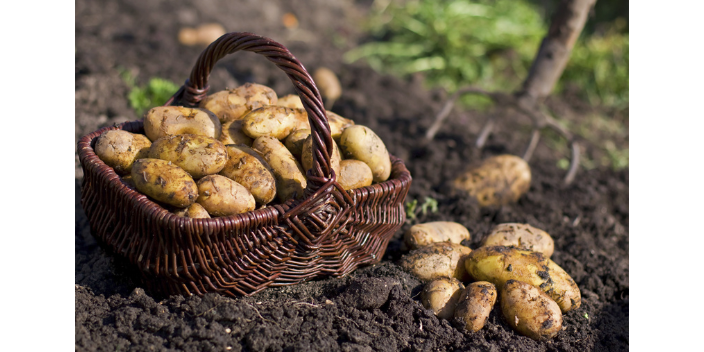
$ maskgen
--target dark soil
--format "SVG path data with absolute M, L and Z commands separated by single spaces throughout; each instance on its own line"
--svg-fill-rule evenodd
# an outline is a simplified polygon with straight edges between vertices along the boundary
M 414 178 L 408 199 L 437 198 L 438 212 L 419 215 L 417 221 L 450 220 L 464 224 L 472 234 L 472 248 L 493 225 L 504 222 L 525 222 L 548 231 L 555 239 L 554 261 L 572 276 L 582 291 L 582 307 L 564 315 L 564 330 L 547 342 L 537 342 L 514 332 L 494 309 L 485 328 L 476 333 L 466 333 L 437 318 L 418 302 L 422 283 L 395 265 L 402 252 L 399 230 L 380 264 L 362 268 L 344 278 L 313 281 L 291 287 L 268 289 L 252 297 L 233 299 L 214 294 L 197 297 L 153 297 L 142 289 L 131 268 L 99 247 L 90 232 L 80 201 L 81 167 L 76 163 L 75 312 L 76 350 L 303 351 L 395 351 L 399 350 L 538 351 L 588 351 L 627 350 L 629 346 L 629 187 L 628 170 L 617 172 L 607 169 L 582 170 L 569 188 L 561 185 L 563 171 L 554 166 L 561 156 L 541 144 L 532 160 L 533 182 L 529 192 L 516 204 L 495 209 L 482 209 L 469 200 L 442 192 L 444 181 L 453 178 L 472 161 L 500 153 L 520 153 L 528 139 L 527 120 L 503 113 L 487 147 L 480 151 L 471 146 L 486 115 L 475 112 L 455 112 L 430 146 L 419 141 L 443 103 L 444 93 L 424 89 L 420 77 L 406 81 L 376 73 L 362 64 L 343 65 L 341 55 L 361 39 L 356 24 L 369 2 L 287 1 L 169 1 L 125 0 L 106 2 L 76 1 L 76 139 L 105 125 L 138 119 L 126 99 L 128 88 L 119 76 L 121 70 L 131 70 L 142 84 L 155 75 L 181 83 L 203 48 L 179 45 L 176 34 L 181 27 L 212 21 L 221 23 L 230 31 L 249 31 L 281 41 L 310 71 L 325 65 L 338 73 L 345 91 L 332 110 L 378 132 L 392 154 L 404 159 Z M 268 61 L 252 53 L 237 53 L 218 65 L 211 78 L 213 91 L 251 81 L 268 85 L 281 95 L 294 92 L 289 80 Z M 287 30 L 281 22 L 282 14 L 293 11 L 301 23 L 297 30 Z

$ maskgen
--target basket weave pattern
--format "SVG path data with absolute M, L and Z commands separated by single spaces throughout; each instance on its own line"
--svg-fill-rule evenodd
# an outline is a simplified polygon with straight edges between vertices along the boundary
M 238 215 L 208 219 L 191 219 L 174 215 L 121 180 L 114 170 L 99 159 L 93 149 L 97 138 L 108 129 L 121 129 L 135 133 L 144 133 L 142 121 L 127 122 L 115 127 L 106 127 L 85 136 L 78 142 L 78 153 L 84 172 L 82 188 L 82 204 L 94 235 L 101 244 L 138 267 L 148 288 L 159 293 L 188 295 L 215 292 L 234 296 L 250 295 L 270 286 L 281 286 L 294 284 L 317 277 L 346 275 L 361 265 L 375 263 L 380 260 L 391 237 L 405 221 L 404 201 L 411 182 L 411 176 L 401 160 L 392 156 L 392 172 L 388 181 L 347 192 L 337 182 L 330 165 L 332 138 L 320 95 L 311 77 L 297 59 L 280 43 L 249 33 L 228 33 L 212 43 L 200 56 L 189 79 L 167 104 L 176 102 L 193 107 L 208 93 L 207 79 L 212 68 L 219 59 L 238 50 L 252 51 L 264 56 L 288 74 L 308 113 L 313 137 L 313 166 L 307 175 L 308 183 L 303 200 L 293 200 Z

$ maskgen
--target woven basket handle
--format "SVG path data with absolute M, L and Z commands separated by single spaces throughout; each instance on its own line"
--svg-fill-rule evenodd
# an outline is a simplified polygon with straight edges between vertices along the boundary
M 321 96 L 312 78 L 300 62 L 281 44 L 268 38 L 245 32 L 232 32 L 222 36 L 210 44 L 200 55 L 191 73 L 190 77 L 166 105 L 179 101 L 185 105 L 196 106 L 206 96 L 209 89 L 208 79 L 212 69 L 218 60 L 229 54 L 241 50 L 250 51 L 264 56 L 287 74 L 291 80 L 307 112 L 313 138 L 313 165 L 311 173 L 308 177 L 308 191 L 315 191 L 334 176 L 331 167 L 330 159 L 333 149 L 331 133 Z

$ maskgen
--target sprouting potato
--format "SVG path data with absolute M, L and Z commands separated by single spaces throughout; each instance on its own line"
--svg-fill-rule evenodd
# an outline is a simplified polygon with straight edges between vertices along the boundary
M 346 190 L 350 190 L 370 186 L 372 183 L 373 177 L 372 172 L 368 165 L 361 161 L 350 159 L 340 161 L 340 172 L 336 181 Z
M 267 162 L 254 150 L 244 145 L 226 145 L 228 160 L 220 174 L 229 178 L 237 182 L 246 188 L 252 195 L 258 204 L 266 204 L 272 201 L 276 195 L 276 180 Z
M 554 248 L 554 241 L 548 233 L 540 229 L 534 227 L 528 224 L 512 223 L 506 223 L 495 226 L 490 233 L 481 241 L 481 246 L 513 246 L 517 248 L 543 253 L 548 258 L 553 254 Z
M 452 277 L 464 281 L 468 278 L 467 272 L 465 268 L 464 262 L 472 250 L 459 244 L 445 242 L 443 243 L 434 243 L 414 250 L 403 256 L 400 261 L 400 266 L 422 280 L 430 280 L 442 277 Z
M 421 293 L 421 302 L 425 308 L 433 310 L 434 314 L 440 318 L 448 320 L 453 316 L 456 305 L 465 287 L 460 281 L 454 278 L 449 278 L 443 277 L 433 280 L 425 285 Z
M 304 173 L 300 165 L 293 156 L 279 140 L 273 137 L 262 136 L 256 139 L 251 148 L 259 153 L 272 169 L 276 180 L 276 186 L 277 198 L 282 202 L 295 197 L 299 199 L 303 197 L 303 192 L 306 187 L 307 183 Z
M 247 83 L 234 89 L 220 91 L 208 96 L 200 102 L 200 107 L 213 112 L 223 124 L 228 121 L 240 119 L 249 112 L 264 106 L 272 105 L 276 105 L 278 101 L 276 93 L 270 88 L 266 86 L 254 83 Z
M 198 179 L 204 176 L 212 174 L 216 174 L 222 170 L 228 158 L 227 152 L 224 145 L 216 139 L 203 136 L 187 134 L 181 135 L 167 136 L 154 141 L 150 148 L 149 153 L 150 158 L 160 159 L 170 161 L 179 166 L 189 173 L 194 179 Z
M 222 125 L 222 132 L 218 140 L 225 145 L 232 144 L 241 144 L 251 146 L 253 142 L 253 139 L 245 134 L 242 130 L 243 120 L 239 119 L 237 120 L 230 120 L 226 122 Z
M 507 323 L 514 329 L 521 334 L 529 337 L 537 341 L 544 340 L 554 337 L 562 328 L 562 314 L 557 303 L 552 300 L 546 293 L 529 284 L 515 280 L 508 280 L 502 287 L 500 291 L 500 303 L 502 312 Z
M 540 252 L 535 252 L 502 246 L 492 246 L 490 247 L 480 247 L 472 251 L 464 262 L 467 271 L 475 280 L 491 282 L 499 288 L 509 280 L 516 280 L 527 283 L 539 288 L 548 294 L 559 306 L 563 313 L 578 308 L 581 303 L 581 293 L 573 279 L 560 267 Z
M 313 167 L 312 139 L 312 135 L 309 135 L 305 141 L 302 148 L 301 157 L 301 163 L 304 171 L 306 172 Z M 340 169 L 341 155 L 337 145 L 333 140 L 333 152 L 331 156 L 330 164 L 336 175 L 340 175 Z
M 198 181 L 198 194 L 197 203 L 203 206 L 211 216 L 227 216 L 251 211 L 255 209 L 255 202 L 254 198 L 246 188 L 235 181 L 221 175 L 208 175 Z
M 210 111 L 201 109 L 175 106 L 161 106 L 150 109 L 147 113 L 144 119 L 144 128 L 146 136 L 153 142 L 162 137 L 183 134 L 192 134 L 204 136 L 216 139 L 219 138 L 222 127 L 220 122 L 216 116 Z
M 331 107 L 337 99 L 341 96 L 342 90 L 341 85 L 337 77 L 332 70 L 325 67 L 321 67 L 316 70 L 313 75 L 313 78 L 323 97 L 327 100 L 326 106 Z
M 298 125 L 295 116 L 295 110 L 279 106 L 265 106 L 252 111 L 243 117 L 242 131 L 247 135 L 255 139 L 262 136 L 270 136 L 281 140 L 286 138 L 294 129 Z
M 467 228 L 460 224 L 455 222 L 440 221 L 413 225 L 404 235 L 404 241 L 409 248 L 413 249 L 427 245 L 431 243 L 442 242 L 450 242 L 460 244 L 464 239 L 470 240 L 470 234 Z
M 157 159 L 146 158 L 136 160 L 132 168 L 131 173 L 132 179 L 138 191 L 156 200 L 176 207 L 183 208 L 187 207 L 195 202 L 198 196 L 198 188 L 191 175 L 180 167 L 168 161 Z
M 305 108 L 299 96 L 295 94 L 290 94 L 283 97 L 280 97 L 276 105 L 282 106 L 290 108 L 301 109 L 305 109 Z
M 355 124 L 353 120 L 345 118 L 331 111 L 326 111 L 328 121 L 331 131 L 331 136 L 339 145 L 340 138 L 342 133 L 344 129 Z
M 193 218 L 211 218 L 210 216 L 204 207 L 198 203 L 192 203 L 189 207 L 181 209 L 174 211 L 174 214 L 182 217 Z
M 300 159 L 302 154 L 302 150 L 305 142 L 308 137 L 311 133 L 311 129 L 300 129 L 293 132 L 285 139 L 284 144 L 286 147 L 292 154 L 295 158 Z
M 373 175 L 373 182 L 380 182 L 385 181 L 390 177 L 391 167 L 390 156 L 382 140 L 369 128 L 361 125 L 354 125 L 346 128 L 341 135 L 339 144 L 342 152 L 345 159 L 356 159 L 364 162 L 371 168 Z
M 497 299 L 497 292 L 496 288 L 492 283 L 485 281 L 480 281 L 469 284 L 464 290 L 457 303 L 454 313 L 455 320 L 461 323 L 466 330 L 473 332 L 481 330 L 487 322 L 490 313 Z
M 110 130 L 103 133 L 97 140 L 95 146 L 95 153 L 105 164 L 113 168 L 115 172 L 121 175 L 129 174 L 133 164 L 136 159 L 145 158 L 151 144 L 151 142 L 146 136 L 139 134 L 135 134 L 122 130 Z
M 527 192 L 530 187 L 531 177 L 531 173 L 529 165 L 522 159 L 516 156 L 510 155 L 500 155 L 489 158 L 485 160 L 475 167 L 471 168 L 453 181 L 451 184 L 455 189 L 467 192 L 470 196 L 475 198 L 481 207 L 505 205 L 511 203 L 515 203 L 521 196 Z

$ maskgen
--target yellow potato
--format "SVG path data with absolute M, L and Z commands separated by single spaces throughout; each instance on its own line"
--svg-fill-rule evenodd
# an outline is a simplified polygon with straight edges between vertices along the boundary
M 328 119 L 328 123 L 330 127 L 331 131 L 331 136 L 339 145 L 340 138 L 342 133 L 344 129 L 355 124 L 353 120 L 345 118 L 331 111 L 326 110 L 326 114 Z
M 252 111 L 243 117 L 242 131 L 248 136 L 255 139 L 264 136 L 270 136 L 281 140 L 286 138 L 294 129 L 298 125 L 295 117 L 295 113 L 293 109 L 277 106 L 265 106 Z
M 218 23 L 206 23 L 195 28 L 185 27 L 180 30 L 178 34 L 178 39 L 180 43 L 190 46 L 199 45 L 208 45 L 226 33 L 226 31 L 224 27 Z
M 197 185 L 199 195 L 196 202 L 203 206 L 210 215 L 215 216 L 227 216 L 251 211 L 255 209 L 255 202 L 254 198 L 246 188 L 235 181 L 221 175 L 208 175 L 199 180 Z
M 435 315 L 442 319 L 448 319 L 452 318 L 456 305 L 464 289 L 464 285 L 458 280 L 454 278 L 446 278 L 444 277 L 433 280 L 425 285 L 421 294 L 421 302 L 425 308 L 433 310 Z
M 512 223 L 506 223 L 495 226 L 490 233 L 481 241 L 481 246 L 513 246 L 517 248 L 543 253 L 548 258 L 553 254 L 554 248 L 554 241 L 548 233 L 532 226 L 528 224 Z
M 271 88 L 255 83 L 247 83 L 234 89 L 221 91 L 208 96 L 200 102 L 200 106 L 214 113 L 222 123 L 236 119 L 240 119 L 249 112 L 264 106 L 272 105 L 276 105 L 278 101 L 277 95 Z
M 515 203 L 521 196 L 527 192 L 530 187 L 531 177 L 531 173 L 529 165 L 522 159 L 516 156 L 510 155 L 499 155 L 487 159 L 477 166 L 470 169 L 452 182 L 452 186 L 456 189 L 469 193 L 470 196 L 475 198 L 481 207 L 505 205 L 511 203 Z
M 306 172 L 313 167 L 312 140 L 312 135 L 309 135 L 305 141 L 302 148 L 301 157 L 301 162 L 304 172 Z M 339 149 L 336 143 L 333 140 L 333 151 L 330 162 L 331 163 L 331 167 L 334 171 L 336 175 L 340 175 L 340 167 L 341 157 Z
M 457 303 L 454 313 L 455 319 L 463 323 L 466 330 L 473 332 L 481 330 L 487 322 L 490 313 L 497 299 L 497 292 L 496 288 L 492 283 L 484 281 L 470 283 L 464 290 Z
M 253 139 L 245 134 L 242 130 L 243 120 L 231 120 L 226 122 L 222 126 L 222 132 L 218 140 L 225 145 L 232 144 L 241 144 L 251 146 L 253 142 Z
M 390 156 L 382 140 L 369 128 L 361 125 L 355 125 L 346 128 L 340 136 L 340 147 L 345 159 L 355 159 L 365 162 L 372 170 L 374 182 L 382 182 L 387 180 L 390 176 L 391 168 Z
M 110 130 L 103 133 L 97 140 L 95 146 L 95 153 L 105 164 L 113 168 L 115 172 L 121 175 L 129 174 L 133 164 L 136 159 L 145 158 L 151 144 L 151 142 L 146 136 L 139 134 L 135 134 L 122 130 Z
M 305 109 L 305 108 L 299 96 L 295 94 L 290 94 L 283 97 L 280 97 L 276 105 L 282 106 L 290 108 L 301 109 Z
M 182 217 L 193 218 L 211 218 L 210 216 L 204 207 L 198 203 L 192 203 L 189 207 L 181 209 L 174 211 L 174 214 Z
M 350 190 L 369 186 L 372 184 L 373 178 L 372 172 L 368 165 L 361 161 L 350 159 L 340 161 L 340 174 L 338 175 L 337 182 L 346 190 Z
M 178 166 L 168 161 L 157 159 L 146 158 L 136 160 L 132 168 L 131 173 L 132 179 L 138 191 L 158 201 L 181 208 L 187 207 L 195 202 L 198 196 L 198 188 L 192 177 L 184 170 Z
M 341 85 L 337 77 L 332 70 L 325 67 L 321 67 L 316 70 L 313 75 L 313 78 L 322 96 L 327 100 L 332 102 L 325 105 L 330 106 L 341 96 L 342 90 Z
M 529 284 L 515 280 L 509 280 L 502 286 L 500 294 L 501 296 L 500 303 L 502 312 L 507 323 L 514 329 L 521 334 L 529 337 L 537 341 L 544 340 L 554 337 L 562 328 L 562 314 L 557 304 L 547 295 L 542 291 L 535 287 Z
M 413 249 L 427 245 L 431 243 L 442 242 L 450 242 L 459 244 L 463 240 L 470 240 L 470 234 L 466 227 L 456 222 L 440 221 L 413 225 L 404 235 L 404 241 L 409 248 Z
M 276 181 L 276 186 L 277 198 L 282 202 L 292 198 L 302 199 L 303 192 L 306 187 L 307 183 L 304 173 L 300 165 L 293 156 L 279 140 L 273 137 L 264 137 L 255 138 L 252 148 L 259 153 L 270 166 L 274 174 Z
M 304 129 L 311 130 L 311 128 L 310 124 L 306 110 L 302 109 L 295 108 L 291 110 L 293 110 L 294 116 L 293 116 L 295 123 L 294 122 L 295 126 L 294 125 L 293 131 L 300 130 Z
M 399 265 L 417 277 L 423 280 L 430 280 L 442 277 L 452 277 L 465 282 L 468 277 L 464 262 L 472 250 L 470 248 L 454 243 L 445 242 L 443 243 L 434 243 L 414 250 L 403 256 L 400 261 Z
M 219 174 L 225 176 L 237 182 L 243 186 L 251 193 L 258 204 L 266 204 L 272 201 L 276 195 L 276 181 L 272 172 L 267 162 L 254 150 L 244 145 L 226 145 L 228 160 L 224 167 Z
M 153 142 L 162 137 L 183 134 L 191 134 L 200 135 L 216 139 L 220 136 L 222 127 L 220 122 L 216 116 L 211 112 L 206 110 L 175 106 L 161 106 L 150 109 L 147 113 L 144 119 L 144 128 L 146 136 Z
M 187 134 L 163 137 L 155 141 L 150 148 L 149 153 L 150 158 L 160 159 L 170 161 L 179 166 L 189 173 L 194 179 L 198 179 L 207 175 L 215 174 L 222 170 L 228 158 L 227 152 L 224 145 L 217 140 L 209 137 Z
M 559 305 L 563 313 L 578 308 L 581 303 L 581 293 L 573 279 L 561 268 L 551 260 L 539 252 L 526 251 L 504 246 L 494 246 L 490 247 L 481 247 L 472 251 L 464 263 L 467 271 L 475 280 L 491 282 L 499 288 L 509 280 L 516 280 L 527 283 L 539 288 L 545 292 Z
M 286 147 L 292 154 L 295 158 L 300 159 L 302 154 L 302 150 L 305 142 L 308 137 L 311 133 L 311 129 L 300 129 L 293 132 L 285 139 L 284 144 Z

